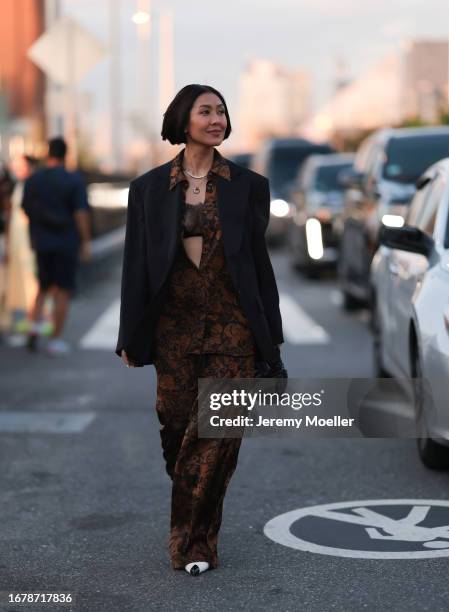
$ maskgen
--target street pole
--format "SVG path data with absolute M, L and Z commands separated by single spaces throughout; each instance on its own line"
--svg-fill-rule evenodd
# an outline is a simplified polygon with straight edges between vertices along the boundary
M 71 169 L 75 169 L 78 164 L 78 133 L 76 99 L 76 75 L 74 74 L 75 66 L 75 35 L 73 22 L 69 22 L 69 26 L 67 30 L 66 47 L 66 66 L 67 82 L 65 88 L 65 111 L 64 134 L 68 145 L 67 166 Z
M 159 43 L 159 96 L 158 115 L 159 125 L 162 125 L 163 114 L 174 95 L 174 41 L 173 30 L 174 14 L 172 10 L 165 10 L 160 14 L 159 25 L 159 34 L 160 38 Z
M 121 0 L 110 0 L 109 5 L 109 29 L 110 51 L 110 72 L 109 76 L 110 84 L 110 136 L 112 165 L 115 171 L 120 170 L 122 159 L 122 136 L 121 113 L 121 88 L 120 84 L 121 80 L 120 49 L 120 18 Z
M 137 11 L 133 16 L 133 20 L 136 24 L 139 43 L 139 53 L 138 70 L 142 71 L 138 75 L 139 99 L 139 123 L 142 127 L 143 135 L 146 141 L 146 153 L 145 157 L 142 161 L 143 166 L 146 167 L 152 162 L 152 135 L 151 131 L 152 125 L 151 114 L 152 110 L 151 99 L 150 58 L 151 17 L 151 0 L 137 0 Z
M 61 106 L 61 100 L 64 96 L 64 87 L 47 75 L 46 82 L 46 89 L 45 110 L 47 117 L 47 138 L 64 133 L 64 119 L 63 112 L 64 110 Z M 61 4 L 61 0 L 46 0 L 45 5 L 45 27 L 48 28 L 61 18 L 62 13 Z

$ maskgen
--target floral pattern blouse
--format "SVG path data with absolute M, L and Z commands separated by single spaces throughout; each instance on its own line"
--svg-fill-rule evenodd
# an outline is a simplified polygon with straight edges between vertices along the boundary
M 162 308 L 155 332 L 156 345 L 156 355 L 170 353 L 178 355 L 214 353 L 242 356 L 256 354 L 255 342 L 246 316 L 239 303 L 238 296 L 228 269 L 224 251 L 217 204 L 217 198 L 215 176 L 219 175 L 231 181 L 229 165 L 218 151 L 214 148 L 214 161 L 207 178 L 205 201 L 195 205 L 185 203 L 185 194 L 189 183 L 182 169 L 184 149 L 172 160 L 169 189 L 173 189 L 180 181 L 183 185 L 183 212 L 181 236 L 186 228 L 186 235 L 203 234 L 202 252 L 199 267 L 188 257 L 181 240 L 168 280 L 167 297 Z M 196 207 L 195 216 L 189 211 L 189 207 Z M 192 217 L 195 217 L 195 227 L 192 227 Z

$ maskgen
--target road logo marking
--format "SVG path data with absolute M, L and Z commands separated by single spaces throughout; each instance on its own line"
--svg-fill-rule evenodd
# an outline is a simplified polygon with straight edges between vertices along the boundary
M 376 559 L 417 559 L 441 557 L 449 557 L 449 501 L 420 499 L 375 499 L 369 500 L 340 502 L 313 506 L 297 509 L 280 515 L 270 520 L 264 527 L 264 534 L 275 542 L 299 550 L 341 557 Z

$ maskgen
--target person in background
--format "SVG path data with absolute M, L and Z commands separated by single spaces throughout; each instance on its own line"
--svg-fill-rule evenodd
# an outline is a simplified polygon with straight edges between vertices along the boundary
M 4 233 L 7 222 L 9 217 L 11 205 L 11 196 L 14 189 L 15 183 L 8 167 L 4 162 L 0 162 L 0 234 Z
M 17 180 L 11 198 L 11 204 L 5 228 L 6 239 L 5 260 L 6 269 L 5 288 L 5 308 L 9 323 L 8 328 L 18 332 L 19 322 L 15 320 L 19 315 L 26 323 L 26 318 L 37 291 L 37 283 L 35 277 L 35 257 L 30 245 L 28 227 L 28 220 L 21 206 L 24 182 L 38 167 L 40 161 L 36 158 L 28 155 L 22 155 L 11 162 L 11 170 Z
M 46 348 L 49 355 L 56 356 L 70 352 L 70 345 L 61 337 L 68 312 L 71 295 L 76 287 L 76 274 L 79 261 L 88 262 L 91 256 L 90 235 L 90 209 L 85 185 L 79 173 L 66 170 L 65 165 L 67 146 L 63 138 L 58 137 L 49 140 L 47 164 L 25 181 L 22 206 L 28 216 L 31 245 L 36 254 L 39 289 L 30 315 L 31 326 L 28 338 L 28 348 L 35 351 L 45 299 L 50 292 L 53 298 L 53 331 Z
M 3 335 L 3 331 L 9 327 L 10 319 L 6 304 L 7 265 L 6 240 L 6 230 L 11 212 L 11 196 L 14 189 L 14 181 L 8 168 L 4 162 L 0 161 L 0 339 Z

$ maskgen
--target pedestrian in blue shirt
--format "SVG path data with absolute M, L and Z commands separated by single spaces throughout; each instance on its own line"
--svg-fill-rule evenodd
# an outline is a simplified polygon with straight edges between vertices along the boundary
M 66 171 L 65 164 L 67 146 L 64 140 L 58 137 L 49 140 L 47 164 L 25 181 L 22 206 L 28 217 L 31 245 L 36 254 L 39 288 L 30 316 L 31 327 L 28 340 L 28 348 L 35 350 L 45 300 L 48 294 L 52 295 L 54 304 L 53 311 L 53 320 L 54 328 L 46 349 L 52 356 L 70 352 L 69 344 L 61 338 L 69 307 L 70 297 L 75 288 L 76 273 L 79 261 L 88 261 L 91 255 L 90 246 L 90 212 L 85 185 L 80 173 Z

